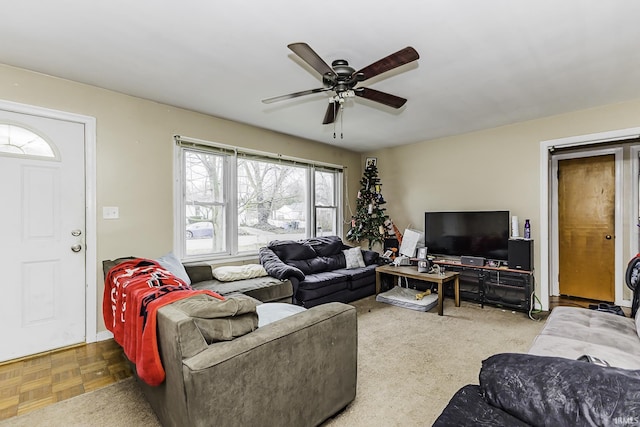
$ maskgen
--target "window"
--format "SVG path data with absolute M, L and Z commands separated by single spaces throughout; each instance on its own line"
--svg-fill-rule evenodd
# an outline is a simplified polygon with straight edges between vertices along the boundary
M 238 233 L 238 252 L 257 252 L 260 247 L 264 246 L 271 240 L 295 240 L 303 238 L 307 235 L 306 228 L 308 222 L 307 167 L 279 163 L 268 160 L 239 157 L 238 161 L 237 176 L 238 187 L 237 196 Z
M 29 130 L 20 126 L 8 124 L 0 124 L 0 154 L 23 157 L 53 158 L 57 157 L 51 145 L 40 136 Z
M 189 149 L 183 151 L 184 191 L 184 254 L 188 256 L 219 254 L 226 253 L 225 230 L 225 181 L 228 156 Z
M 336 189 L 336 177 L 334 172 L 324 171 L 315 171 L 315 202 L 316 236 L 329 235 L 337 235 L 338 231 L 337 227 L 338 221 L 338 207 Z
M 180 137 L 176 137 L 178 176 L 176 180 L 176 194 L 179 201 L 176 224 L 176 239 L 182 259 L 191 260 L 231 256 L 254 255 L 271 240 L 296 240 L 314 236 L 340 234 L 342 169 L 338 167 L 315 164 L 304 160 L 284 158 L 274 154 L 252 152 Z

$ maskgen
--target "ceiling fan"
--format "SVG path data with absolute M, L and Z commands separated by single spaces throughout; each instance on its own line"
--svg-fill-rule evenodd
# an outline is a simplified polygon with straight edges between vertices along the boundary
M 357 84 L 378 75 L 419 59 L 419 55 L 413 47 L 407 47 L 389 55 L 357 71 L 349 65 L 347 61 L 343 59 L 333 60 L 331 68 L 307 43 L 292 43 L 287 47 L 322 75 L 323 87 L 265 99 L 262 103 L 271 103 L 317 93 L 333 91 L 334 95 L 329 98 L 329 103 L 322 124 L 329 124 L 334 123 L 338 111 L 337 107 L 342 108 L 346 98 L 359 97 L 365 98 L 398 109 L 406 103 L 407 99 L 366 87 L 356 87 Z

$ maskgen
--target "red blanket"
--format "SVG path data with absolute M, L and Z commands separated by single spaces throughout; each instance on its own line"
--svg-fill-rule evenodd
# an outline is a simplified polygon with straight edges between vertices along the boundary
M 207 294 L 222 300 L 225 299 L 214 292 L 206 290 L 195 290 L 154 261 L 146 259 L 134 259 L 119 264 L 111 269 L 106 275 L 103 300 L 103 316 L 106 328 L 113 333 L 115 341 L 123 347 L 125 354 L 136 366 L 136 371 L 139 377 L 150 385 L 159 385 L 164 381 L 165 375 L 159 355 L 156 332 L 156 315 L 159 308 L 172 302 L 198 294 Z

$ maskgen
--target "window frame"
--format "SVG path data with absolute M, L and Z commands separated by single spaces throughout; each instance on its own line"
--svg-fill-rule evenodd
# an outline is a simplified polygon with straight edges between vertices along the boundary
M 308 223 L 313 225 L 306 227 L 306 238 L 315 237 L 317 232 L 316 215 L 316 208 L 334 208 L 336 212 L 335 225 L 338 235 L 342 235 L 344 201 L 342 195 L 342 188 L 344 181 L 344 166 L 318 162 L 271 153 L 237 147 L 183 136 L 175 135 L 173 140 L 174 154 L 174 252 L 182 261 L 189 262 L 222 260 L 226 261 L 254 259 L 258 256 L 258 250 L 239 252 L 238 243 L 238 158 L 242 157 L 271 162 L 293 165 L 306 168 L 307 183 L 305 190 L 305 206 Z M 185 169 L 184 154 L 185 150 L 191 150 L 214 154 L 219 153 L 227 156 L 223 179 L 225 208 L 224 213 L 226 252 L 187 256 L 185 230 L 187 222 L 185 204 Z M 315 171 L 334 173 L 334 196 L 335 206 L 316 206 Z

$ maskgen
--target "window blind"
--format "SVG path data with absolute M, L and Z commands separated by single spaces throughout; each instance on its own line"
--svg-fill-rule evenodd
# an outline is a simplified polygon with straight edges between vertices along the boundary
M 335 172 L 343 172 L 344 167 L 340 165 L 335 165 L 311 161 L 283 155 L 237 147 L 177 135 L 175 135 L 174 140 L 178 146 L 188 148 L 229 155 L 233 155 L 250 160 L 269 161 L 275 163 L 303 167 L 313 167 L 316 171 Z

